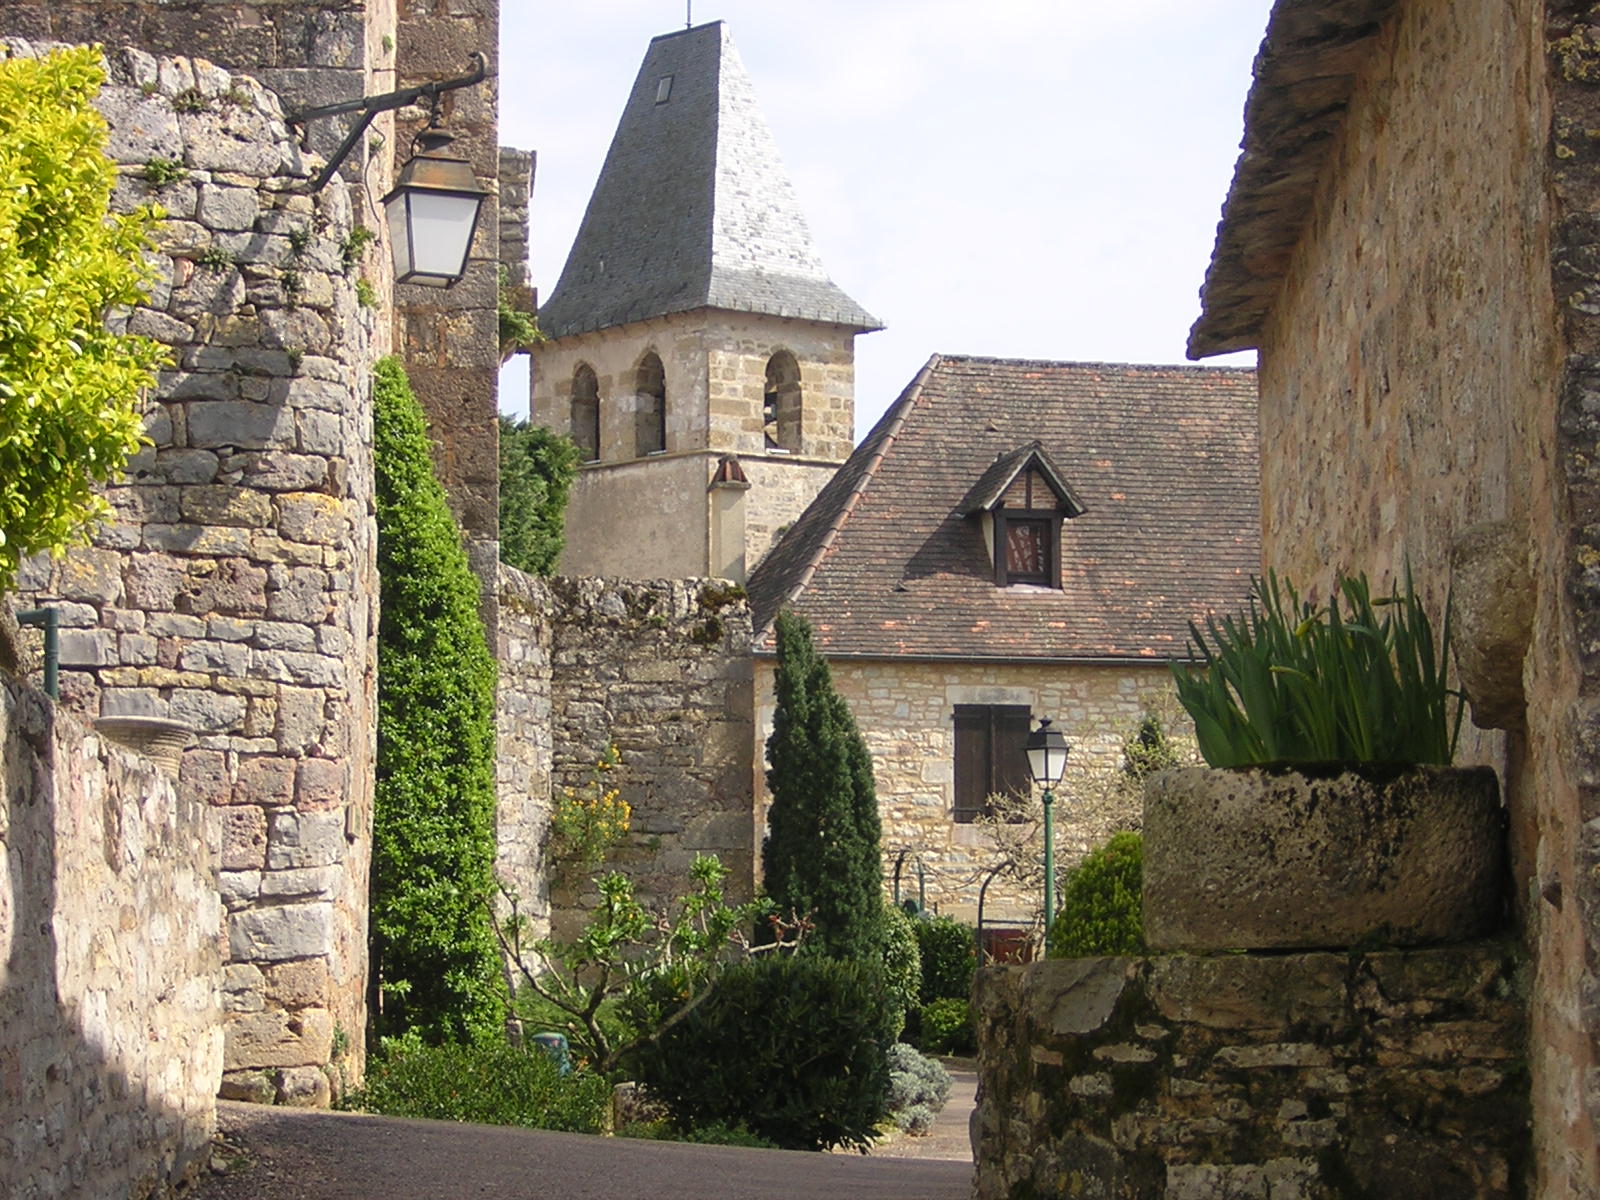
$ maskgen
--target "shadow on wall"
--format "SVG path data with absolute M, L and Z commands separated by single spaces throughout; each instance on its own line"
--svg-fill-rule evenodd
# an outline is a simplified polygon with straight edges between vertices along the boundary
M 0 951 L 0 1196 L 146 1197 L 183 1177 L 205 1154 L 215 1119 L 215 1092 L 221 1073 L 219 902 L 203 808 L 179 801 L 174 785 L 147 760 L 106 745 L 39 693 L 0 673 Z

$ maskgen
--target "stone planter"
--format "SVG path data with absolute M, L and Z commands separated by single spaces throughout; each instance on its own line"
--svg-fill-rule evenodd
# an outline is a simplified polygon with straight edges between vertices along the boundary
M 1154 776 L 1145 787 L 1143 905 L 1145 938 L 1152 950 L 1306 949 L 1348 947 L 1370 939 L 1395 947 L 1461 941 L 1490 933 L 1501 923 L 1505 883 L 1504 820 L 1495 773 L 1488 768 L 1329 768 L 1317 773 L 1280 768 L 1178 769 Z
M 144 716 L 112 716 L 100 718 L 94 722 L 96 731 L 109 740 L 152 759 L 161 769 L 174 778 L 178 776 L 183 752 L 193 734 L 192 728 L 185 723 L 164 718 Z

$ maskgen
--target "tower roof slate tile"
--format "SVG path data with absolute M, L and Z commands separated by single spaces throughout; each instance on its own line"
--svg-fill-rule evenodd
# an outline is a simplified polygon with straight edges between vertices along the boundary
M 706 307 L 827 322 L 867 332 L 882 325 L 831 281 L 813 246 L 809 230 L 748 77 L 722 21 L 654 38 L 646 53 L 562 275 L 540 312 L 541 329 L 553 339 Z
M 935 355 L 795 524 L 754 571 L 748 583 L 758 653 L 772 650 L 771 624 L 780 607 L 790 604 L 812 622 L 820 651 L 835 656 L 1027 661 L 1173 659 L 1186 655 L 1188 621 L 1239 609 L 1260 566 L 1255 372 L 1249 369 L 1049 362 Z M 1082 514 L 1064 522 L 1061 537 L 1061 588 L 997 587 L 979 516 L 961 512 L 965 500 L 1001 457 L 1034 438 L 1081 503 Z

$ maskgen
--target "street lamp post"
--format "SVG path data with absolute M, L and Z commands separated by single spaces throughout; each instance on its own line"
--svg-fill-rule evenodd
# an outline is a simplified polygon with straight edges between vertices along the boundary
M 1055 911 L 1055 866 L 1054 861 L 1053 790 L 1063 775 L 1068 753 L 1068 744 L 1063 734 L 1052 727 L 1051 718 L 1041 718 L 1038 728 L 1030 733 L 1025 742 L 1030 774 L 1035 784 L 1042 787 L 1045 879 L 1044 906 L 1045 950 L 1048 955 L 1050 931 Z

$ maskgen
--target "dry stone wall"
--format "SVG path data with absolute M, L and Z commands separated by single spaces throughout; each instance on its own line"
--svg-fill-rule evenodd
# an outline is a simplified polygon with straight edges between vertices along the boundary
M 972 1124 L 979 1200 L 1083 1194 L 1115 1200 L 1334 1200 L 1339 1197 L 1445 1197 L 1466 1200 L 1526 1196 L 1529 1155 L 1523 998 L 1518 954 L 1503 944 L 1482 944 L 1406 952 L 1078 959 L 984 969 L 974 985 L 981 1062 L 978 1101 Z
M 45 697 L 0 671 L 0 1088 L 0 1193 L 15 1200 L 46 1200 L 67 1196 L 109 1200 L 148 1195 L 183 1181 L 208 1153 L 223 1054 L 219 1006 L 221 906 L 216 887 L 217 858 L 209 827 L 216 816 L 199 797 L 177 787 L 150 761 L 108 744 Z
M 372 499 L 370 383 L 375 318 L 358 304 L 340 249 L 353 221 L 345 186 L 338 180 L 317 196 L 304 194 L 313 167 L 283 124 L 278 99 L 253 81 L 206 63 L 127 50 L 110 55 L 111 79 L 99 103 L 111 126 L 110 154 L 119 165 L 118 206 L 157 202 L 168 211 L 153 258 L 160 276 L 148 302 L 124 317 L 127 328 L 167 343 L 173 355 L 145 412 L 148 446 L 128 464 L 126 480 L 105 491 L 115 513 L 85 548 L 24 564 L 17 607 L 55 606 L 62 614 L 62 705 L 81 716 L 141 715 L 177 718 L 196 730 L 182 763 L 181 795 L 218 808 L 228 958 L 225 983 L 226 1095 L 325 1104 L 336 1043 L 358 1042 L 363 1028 L 377 597 Z M 157 158 L 178 164 L 180 176 L 158 186 L 147 180 L 146 164 Z M 346 1067 L 359 1074 L 359 1048 Z
M 549 932 L 549 901 L 546 881 L 545 850 L 550 814 L 553 745 L 552 674 L 552 599 L 546 583 L 502 563 L 498 575 L 497 806 L 497 876 L 516 895 L 519 914 L 530 921 L 529 933 L 537 938 Z
M 558 578 L 548 581 L 554 607 L 552 622 L 553 786 L 582 788 L 609 741 L 618 747 L 623 762 L 610 778 L 633 808 L 631 838 L 615 855 L 617 865 L 635 879 L 642 897 L 662 899 L 683 893 L 695 853 L 716 854 L 729 870 L 728 895 L 733 902 L 751 897 L 756 869 L 751 793 L 752 694 L 749 617 L 742 590 L 718 580 L 628 581 Z M 558 931 L 569 926 L 587 893 L 586 880 L 556 890 L 553 903 Z

